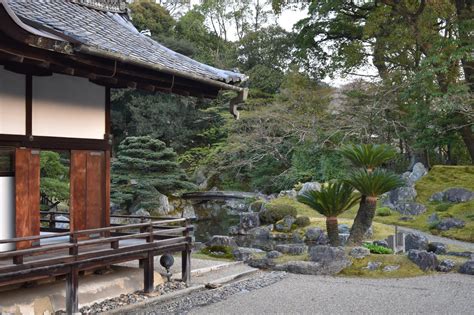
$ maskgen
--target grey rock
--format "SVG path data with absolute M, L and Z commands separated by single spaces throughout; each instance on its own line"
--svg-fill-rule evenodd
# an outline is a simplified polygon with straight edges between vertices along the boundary
M 248 207 L 246 203 L 246 202 L 241 199 L 229 199 L 225 201 L 225 207 L 229 209 L 231 212 L 232 213 L 239 213 L 244 212 L 246 211 Z
M 385 240 L 377 240 L 372 242 L 374 243 L 372 244 L 379 246 L 385 247 L 386 248 L 390 248 L 387 241 Z
M 321 184 L 318 182 L 307 182 L 303 184 L 302 187 L 298 193 L 298 195 L 303 195 L 305 192 L 310 191 L 320 191 L 321 189 Z
M 284 254 L 293 255 L 301 255 L 307 252 L 308 251 L 308 247 L 306 245 L 302 244 L 280 244 L 275 246 L 275 250 L 280 252 Z
M 167 215 L 173 211 L 174 209 L 170 204 L 167 196 L 162 194 L 158 192 L 155 197 L 158 197 L 159 202 L 159 206 L 153 210 L 154 213 L 158 213 L 160 215 Z
M 260 226 L 262 227 L 257 227 L 247 231 L 247 235 L 249 235 L 257 239 L 270 239 L 271 231 L 272 230 L 268 227 L 266 226 L 264 227 Z
M 418 250 L 427 250 L 428 248 L 428 242 L 429 244 L 427 237 L 421 234 L 417 233 L 410 233 L 405 236 L 405 251 L 408 251 L 413 249 Z
M 447 250 L 446 245 L 440 242 L 433 242 L 428 244 L 428 251 L 431 252 L 436 253 L 434 254 L 441 255 L 446 254 Z
M 422 271 L 436 270 L 436 269 L 438 265 L 438 261 L 436 255 L 433 253 L 422 250 L 411 249 L 408 253 L 408 258 L 418 266 Z
M 274 260 L 266 258 L 256 259 L 253 258 L 249 260 L 248 259 L 247 264 L 250 266 L 254 268 L 263 269 L 272 269 L 276 264 L 272 261 Z
M 305 235 L 305 240 L 309 242 L 317 242 L 321 235 L 324 234 L 323 230 L 319 228 L 315 227 L 313 227 L 307 229 Z
M 350 252 L 350 256 L 355 258 L 357 259 L 361 259 L 370 255 L 370 250 L 364 247 L 354 247 Z
M 428 172 L 428 171 L 422 163 L 418 162 L 413 166 L 413 170 L 412 171 L 408 177 L 409 180 L 413 183 L 417 181 L 427 174 Z
M 339 234 L 339 238 L 340 246 L 345 246 L 348 240 L 349 236 L 349 234 Z
M 381 262 L 373 262 L 369 261 L 367 266 L 363 268 L 370 270 L 370 271 L 374 271 L 378 269 L 379 269 L 382 264 Z
M 278 194 L 278 198 L 285 197 L 295 198 L 297 197 L 297 193 L 295 189 L 291 189 L 293 190 L 282 191 Z
M 245 262 L 251 259 L 254 254 L 259 253 L 263 253 L 263 251 L 259 249 L 242 247 L 240 247 L 233 250 L 232 253 L 236 261 L 243 261 Z
M 290 272 L 291 273 L 309 275 L 334 275 L 340 272 L 345 267 L 335 264 L 323 264 L 315 262 L 307 261 L 291 261 L 281 265 L 277 265 L 274 270 Z
M 267 258 L 272 259 L 278 258 L 282 256 L 283 254 L 278 251 L 274 250 L 271 251 L 266 254 L 266 256 Z
M 238 235 L 240 234 L 240 230 L 239 226 L 233 225 L 235 226 L 230 226 L 228 231 L 229 233 L 229 235 Z
M 296 243 L 302 243 L 304 241 L 303 237 L 298 231 L 294 231 L 291 236 L 292 241 Z
M 372 225 L 367 231 L 364 236 L 364 238 L 372 238 L 373 236 L 373 230 Z
M 400 265 L 387 265 L 389 266 L 385 266 L 383 269 L 383 272 L 392 272 L 398 270 L 400 267 Z
M 466 257 L 464 258 L 474 259 L 474 253 L 469 251 L 461 252 L 457 252 L 451 251 L 446 254 L 447 255 L 459 257 Z
M 432 214 L 428 217 L 427 222 L 429 224 L 433 224 L 439 222 L 439 217 L 437 213 L 434 213 Z
M 352 262 L 350 260 L 346 255 L 342 247 L 334 247 L 318 245 L 318 246 L 311 247 L 309 253 L 310 261 L 319 263 L 326 266 L 331 266 L 332 270 L 341 270 L 351 265 Z
M 473 200 L 474 200 L 474 192 L 463 188 L 450 188 L 446 190 L 445 191 L 436 193 L 431 196 L 429 200 L 432 201 L 443 201 L 455 203 L 460 203 L 467 202 Z
M 350 229 L 348 225 L 346 224 L 339 224 L 338 227 L 338 232 L 341 234 L 348 234 L 350 233 Z
M 385 194 L 381 197 L 381 202 L 383 206 L 388 207 L 394 210 L 396 210 L 401 204 L 406 203 L 414 202 L 418 193 L 416 191 L 414 187 L 410 185 L 405 187 L 401 187 L 391 191 Z
M 474 260 L 470 260 L 461 265 L 459 272 L 463 274 L 474 275 Z
M 196 213 L 194 207 L 191 205 L 187 205 L 183 208 L 182 217 L 187 218 L 193 219 L 196 218 Z
M 397 204 L 394 208 L 394 210 L 404 215 L 419 215 L 424 213 L 428 209 L 424 205 L 419 203 L 413 202 L 405 202 Z
M 262 200 L 257 200 L 249 205 L 249 211 L 252 212 L 260 212 L 263 208 L 265 206 L 265 202 L 261 201 Z
M 259 214 L 257 213 L 252 212 L 248 213 L 241 213 L 240 216 L 240 228 L 244 229 L 245 230 L 249 230 L 256 227 L 260 226 L 260 221 Z
M 294 217 L 290 216 L 285 216 L 282 220 L 278 221 L 275 225 L 275 230 L 281 232 L 290 232 L 292 227 L 292 226 L 296 220 Z
M 229 236 L 215 235 L 205 244 L 208 246 L 223 246 L 238 247 L 235 241 L 232 237 Z
M 455 262 L 451 260 L 447 259 L 446 260 L 442 260 L 437 267 L 437 269 L 436 270 L 440 272 L 449 272 L 453 270 L 455 266 Z
M 446 219 L 442 219 L 437 225 L 437 228 L 440 230 L 445 231 L 454 228 L 461 228 L 465 226 L 465 222 L 463 220 L 452 218 L 444 218 Z

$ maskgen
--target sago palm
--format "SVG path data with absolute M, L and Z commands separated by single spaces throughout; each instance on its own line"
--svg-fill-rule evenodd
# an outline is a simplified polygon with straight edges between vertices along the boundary
M 322 187 L 320 191 L 308 191 L 297 197 L 298 201 L 305 204 L 326 217 L 326 223 L 327 231 L 330 243 L 333 246 L 339 246 L 339 242 L 338 223 L 337 216 L 349 209 L 358 202 L 359 198 L 353 194 L 354 189 L 349 184 L 341 182 L 337 182 L 331 183 Z
M 392 159 L 396 156 L 397 152 L 391 147 L 387 145 L 362 144 L 360 145 L 352 145 L 344 147 L 340 151 L 342 155 L 350 161 L 351 161 L 354 166 L 364 168 L 370 172 L 384 163 Z
M 398 176 L 383 170 L 377 170 L 370 172 L 366 170 L 361 170 L 353 171 L 345 182 L 360 192 L 362 196 L 360 202 L 360 206 L 353 224 L 348 242 L 354 245 L 361 245 L 364 236 L 371 226 L 374 219 L 378 196 L 389 191 L 397 188 L 403 186 L 403 180 Z

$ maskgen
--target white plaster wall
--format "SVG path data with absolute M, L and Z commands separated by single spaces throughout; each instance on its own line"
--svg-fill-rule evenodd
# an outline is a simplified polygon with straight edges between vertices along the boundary
M 34 136 L 45 136 L 75 138 L 100 139 L 104 139 L 105 129 L 105 88 L 91 83 L 87 79 L 55 74 L 55 75 L 47 77 L 33 77 L 33 105 L 32 130 Z
M 25 87 L 26 81 L 25 76 L 5 70 L 0 65 L 0 134 L 26 135 L 26 122 Z

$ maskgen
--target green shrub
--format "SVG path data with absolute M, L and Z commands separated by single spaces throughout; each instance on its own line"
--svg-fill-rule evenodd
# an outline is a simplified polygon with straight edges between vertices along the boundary
M 300 216 L 298 217 L 297 217 L 295 222 L 293 223 L 298 227 L 304 227 L 309 226 L 311 222 L 310 221 L 309 217 L 305 216 Z
M 232 247 L 220 245 L 213 245 L 215 246 L 210 246 L 205 248 L 201 250 L 201 254 L 202 253 L 211 257 L 233 259 L 233 256 L 232 251 L 233 251 Z
M 364 247 L 369 249 L 371 253 L 376 254 L 393 254 L 393 252 L 391 249 L 381 246 L 370 243 L 364 243 L 363 246 Z
M 435 208 L 435 210 L 439 212 L 443 212 L 447 211 L 451 208 L 452 204 L 448 203 L 442 203 L 438 204 Z
M 391 209 L 387 207 L 383 207 L 378 209 L 377 208 L 376 215 L 379 216 L 383 217 L 390 216 L 392 214 Z
M 273 224 L 282 219 L 286 216 L 290 216 L 297 217 L 297 210 L 294 206 L 286 204 L 268 204 L 265 209 L 261 211 L 259 215 L 262 222 L 269 224 Z

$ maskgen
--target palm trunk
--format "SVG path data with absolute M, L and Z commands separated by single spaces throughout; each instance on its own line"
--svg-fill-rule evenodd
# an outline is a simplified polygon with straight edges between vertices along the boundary
M 327 217 L 326 220 L 326 225 L 329 241 L 331 246 L 337 247 L 340 244 L 339 239 L 338 225 L 338 221 L 337 217 Z
M 361 245 L 364 237 L 372 225 L 375 214 L 377 199 L 378 198 L 374 197 L 362 196 L 360 203 L 359 209 L 351 229 L 349 238 L 348 239 L 348 245 L 357 246 Z

